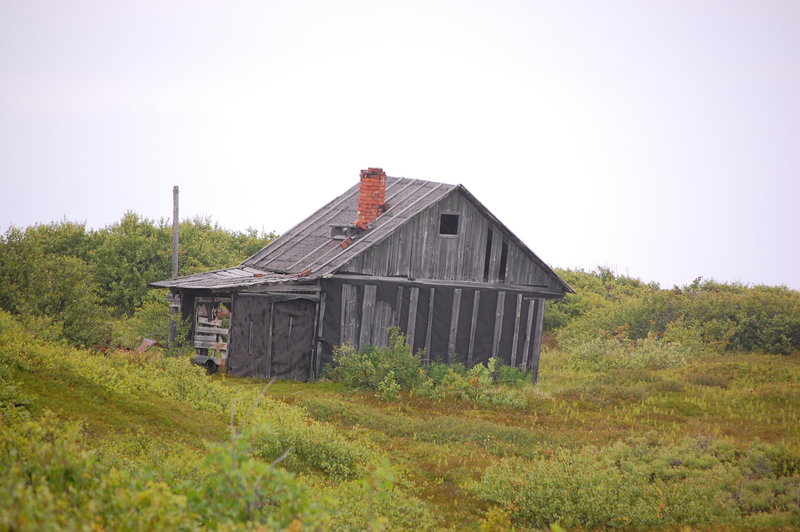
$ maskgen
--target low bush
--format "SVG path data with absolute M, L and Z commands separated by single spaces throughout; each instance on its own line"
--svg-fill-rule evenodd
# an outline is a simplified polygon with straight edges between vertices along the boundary
M 729 379 L 723 376 L 700 373 L 692 373 L 687 376 L 687 381 L 693 384 L 701 386 L 718 387 L 723 389 L 727 389 L 729 384 Z
M 389 330 L 388 344 L 385 348 L 371 346 L 365 350 L 357 350 L 351 343 L 335 347 L 333 358 L 334 365 L 328 367 L 326 373 L 332 379 L 344 382 L 347 387 L 353 389 L 362 389 L 377 390 L 380 384 L 387 379 L 387 375 L 391 372 L 395 383 L 403 390 L 410 390 L 419 382 L 423 373 L 421 352 L 415 355 L 407 344 L 404 336 L 396 326 Z
M 401 390 L 429 399 L 467 401 L 489 407 L 499 406 L 520 409 L 527 408 L 527 400 L 520 386 L 529 379 L 529 375 L 517 368 L 497 364 L 497 359 L 491 358 L 485 364 L 478 364 L 468 370 L 461 363 L 445 364 L 435 361 L 425 368 L 421 363 L 421 354 L 414 355 L 398 328 L 392 328 L 390 332 L 388 345 L 385 349 L 372 346 L 360 352 L 351 345 L 337 347 L 334 352 L 334 366 L 327 368 L 327 375 L 335 380 L 342 381 L 348 388 L 356 390 L 374 390 L 377 398 L 382 401 L 395 401 L 399 399 Z
M 572 356 L 572 364 L 577 368 L 583 368 L 595 371 L 607 371 L 613 369 L 656 369 L 679 368 L 694 356 L 694 352 L 681 344 L 663 340 L 652 335 L 641 340 L 635 341 L 619 338 L 599 338 L 569 346 Z
M 534 460 L 505 459 L 487 469 L 482 478 L 470 488 L 476 496 L 487 503 L 506 510 L 517 525 L 540 528 L 556 523 L 564 527 L 601 528 L 666 528 L 678 526 L 718 526 L 740 522 L 749 523 L 758 522 L 760 512 L 783 512 L 772 521 L 784 527 L 800 526 L 800 477 L 798 473 L 798 456 L 782 446 L 757 443 L 740 452 L 727 442 L 704 439 L 690 439 L 674 445 L 660 445 L 643 440 L 628 440 L 600 450 L 591 447 L 578 450 L 547 450 Z

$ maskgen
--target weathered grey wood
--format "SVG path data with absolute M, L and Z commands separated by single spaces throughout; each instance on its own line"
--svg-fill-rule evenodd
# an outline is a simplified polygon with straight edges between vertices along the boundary
M 532 373 L 532 380 L 535 384 L 538 380 L 540 349 L 542 336 L 545 300 L 541 299 L 537 299 L 536 306 L 536 311 L 535 328 L 532 345 L 532 361 L 531 365 Z
M 345 284 L 342 286 L 340 344 L 344 344 L 349 342 L 356 346 L 358 339 L 357 335 L 358 328 L 357 287 L 354 285 Z
M 459 316 L 462 292 L 462 289 L 455 289 L 454 291 L 449 334 L 447 358 L 447 363 L 452 363 L 453 361 L 456 348 L 456 342 Z
M 270 306 L 269 323 L 267 343 L 267 360 L 266 377 L 269 378 L 272 376 L 271 368 L 272 364 L 272 338 L 273 334 L 274 314 L 274 310 L 275 304 L 271 302 Z
M 356 240 L 348 248 L 341 250 L 330 258 L 326 257 L 331 251 L 325 253 L 320 259 L 324 259 L 329 264 L 333 264 L 329 271 L 335 271 L 351 260 L 348 258 L 338 263 L 333 263 L 346 253 L 353 253 L 351 247 L 358 246 L 360 251 L 368 249 L 374 245 L 376 241 L 369 239 L 367 234 Z M 383 221 L 383 225 L 391 224 L 393 222 L 437 190 L 446 185 L 442 184 L 438 184 L 402 209 L 392 213 L 389 219 Z M 332 250 L 337 250 L 338 246 Z
M 222 340 L 221 335 L 215 334 L 207 334 L 199 333 L 194 335 L 196 340 L 215 341 L 227 341 L 223 339 Z
M 470 335 L 467 360 L 467 366 L 472 368 L 473 360 L 474 348 L 477 323 L 479 312 L 480 297 L 481 293 L 478 289 L 474 292 L 470 331 Z
M 404 289 L 403 285 L 397 288 L 397 295 L 395 307 L 394 312 L 394 320 L 393 325 L 399 328 L 400 324 L 401 314 Z
M 365 285 L 363 294 L 361 314 L 360 318 L 361 326 L 359 341 L 359 345 L 362 347 L 373 343 L 372 335 L 373 323 L 376 299 L 376 285 Z
M 169 320 L 167 345 L 172 346 L 174 342 L 177 330 L 176 320 L 175 319 L 180 311 L 180 303 L 175 304 L 170 300 L 169 311 Z M 172 277 L 173 279 L 177 278 L 177 256 L 178 252 L 177 247 L 177 232 L 174 228 L 173 259 L 173 273 Z
M 178 276 L 179 240 L 179 186 L 173 186 L 173 219 L 172 230 L 173 234 L 172 249 L 172 279 L 176 279 Z
M 393 325 L 394 319 L 394 312 L 391 304 L 385 301 L 376 300 L 373 314 L 373 320 L 371 338 L 371 344 L 378 346 L 382 346 L 387 345 L 388 337 L 388 329 Z
M 198 333 L 216 334 L 225 335 L 229 335 L 229 329 L 220 327 L 213 327 L 199 326 L 199 325 L 195 327 L 195 331 Z
M 501 249 L 504 236 L 496 227 L 492 227 L 493 232 L 493 236 L 490 260 L 489 275 L 489 282 L 497 282 L 499 277 L 499 268 Z
M 426 351 L 424 361 L 427 365 L 430 361 L 431 339 L 432 338 L 433 320 L 434 303 L 435 295 L 435 288 L 430 288 L 429 306 L 428 319 L 426 339 Z
M 406 334 L 407 343 L 413 348 L 414 344 L 416 324 L 419 289 L 418 287 L 411 287 L 407 329 Z
M 219 319 L 209 320 L 205 318 L 198 317 L 196 321 L 198 325 L 199 324 L 202 325 L 217 326 L 221 326 L 223 321 Z
M 536 300 L 534 299 L 530 299 L 528 305 L 528 309 L 526 323 L 525 341 L 523 347 L 523 357 L 521 363 L 521 367 L 524 371 L 528 371 L 529 349 L 530 351 L 532 327 L 534 319 Z
M 226 342 L 221 342 L 198 340 L 196 339 L 194 342 L 194 348 L 203 348 L 219 350 L 223 350 L 227 349 L 228 343 Z
M 315 354 L 314 379 L 319 378 L 321 371 L 321 362 L 323 346 L 322 342 L 325 312 L 326 308 L 326 295 L 323 291 L 321 295 L 318 307 L 317 328 L 317 338 Z
M 499 358 L 499 345 L 501 340 L 503 320 L 505 297 L 506 293 L 501 290 L 498 294 L 497 304 L 495 318 L 495 322 L 493 338 L 492 357 Z
M 268 295 L 274 293 L 291 293 L 295 292 L 302 293 L 308 293 L 313 294 L 321 291 L 321 286 L 318 284 L 283 284 L 281 285 L 269 284 L 250 287 L 240 292 L 248 295 L 257 294 L 261 294 Z
M 518 342 L 520 325 L 522 304 L 522 294 L 518 294 L 517 296 L 515 314 L 514 330 L 512 344 L 511 360 L 510 365 L 512 366 L 516 366 Z
M 470 288 L 486 288 L 487 284 L 482 282 L 462 281 L 454 281 L 425 278 L 414 278 L 411 282 L 420 287 L 447 287 Z M 531 296 L 542 297 L 546 299 L 557 299 L 563 297 L 563 292 L 550 290 L 545 287 L 535 286 L 511 285 L 503 282 L 502 286 L 504 290 L 510 290 L 522 292 Z M 393 277 L 366 275 L 340 274 L 335 275 L 336 279 L 374 282 L 397 283 L 410 283 L 409 279 Z
M 195 297 L 195 303 L 231 303 L 231 298 L 229 297 Z

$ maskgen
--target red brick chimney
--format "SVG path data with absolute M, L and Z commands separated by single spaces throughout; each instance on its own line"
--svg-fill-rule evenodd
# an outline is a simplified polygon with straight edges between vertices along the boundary
M 360 191 L 358 205 L 358 218 L 355 224 L 363 230 L 366 230 L 368 225 L 386 210 L 385 198 L 386 178 L 385 172 L 380 168 L 369 168 L 366 170 L 362 170 L 360 176 Z

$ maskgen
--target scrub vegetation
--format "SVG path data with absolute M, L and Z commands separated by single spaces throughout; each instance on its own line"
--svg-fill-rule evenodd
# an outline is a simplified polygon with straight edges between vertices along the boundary
M 187 351 L 153 348 L 142 355 L 130 351 L 144 336 L 164 340 L 167 310 L 163 295 L 146 289 L 147 282 L 168 277 L 170 240 L 168 226 L 127 213 L 119 223 L 94 232 L 70 221 L 8 230 L 0 242 L 0 530 L 211 530 L 640 529 L 800 529 L 800 293 L 786 288 L 720 283 L 699 279 L 687 286 L 665 289 L 605 270 L 558 272 L 578 293 L 548 306 L 539 381 L 494 360 L 472 368 L 434 363 L 424 366 L 395 329 L 386 348 L 358 351 L 345 344 L 320 383 L 265 382 L 207 374 L 187 361 Z M 184 274 L 238 263 L 267 242 L 271 235 L 229 232 L 202 218 L 181 224 Z

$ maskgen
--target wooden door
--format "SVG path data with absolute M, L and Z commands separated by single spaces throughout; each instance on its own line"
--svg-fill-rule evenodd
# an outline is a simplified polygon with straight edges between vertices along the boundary
M 292 299 L 284 301 L 276 301 L 272 307 L 271 341 L 268 373 L 271 377 L 304 381 L 312 377 L 313 350 L 316 303 L 307 299 Z
M 268 355 L 270 318 L 272 302 L 265 297 L 242 294 L 234 294 L 233 301 L 228 360 L 228 373 L 236 376 L 268 378 Z

